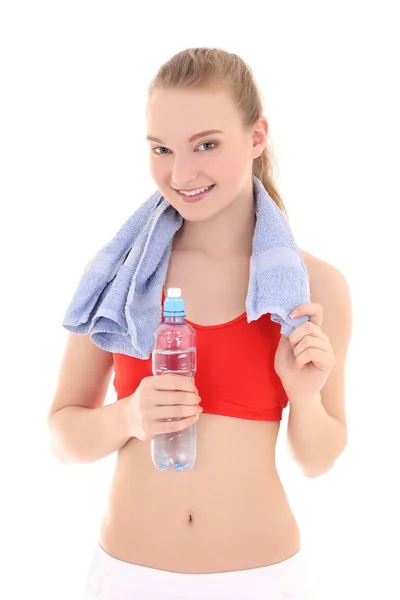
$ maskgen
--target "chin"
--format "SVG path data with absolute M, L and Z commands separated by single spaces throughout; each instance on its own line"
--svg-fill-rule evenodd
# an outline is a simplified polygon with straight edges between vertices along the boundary
M 179 203 L 174 203 L 173 206 L 186 221 L 195 223 L 196 222 L 204 222 L 212 219 L 220 213 L 224 211 L 224 207 L 216 207 L 215 204 L 207 204 L 206 201 L 203 205 L 201 201 L 193 204 Z
M 215 213 L 211 214 L 199 211 L 197 214 L 193 214 L 193 212 L 182 210 L 184 211 L 178 211 L 184 220 L 188 222 L 197 223 L 204 222 L 209 220 L 213 217 Z

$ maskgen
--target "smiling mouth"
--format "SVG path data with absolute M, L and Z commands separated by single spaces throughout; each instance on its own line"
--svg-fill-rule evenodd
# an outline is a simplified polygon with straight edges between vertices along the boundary
M 179 190 L 175 190 L 181 199 L 186 202 L 195 202 L 200 200 L 207 196 L 214 188 L 216 184 L 206 187 L 196 189 L 200 190 L 197 194 L 195 190 L 191 191 L 183 192 Z

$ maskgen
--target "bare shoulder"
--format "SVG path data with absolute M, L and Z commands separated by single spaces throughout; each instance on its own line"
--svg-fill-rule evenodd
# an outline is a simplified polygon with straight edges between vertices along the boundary
M 342 298 L 342 301 L 346 303 L 346 298 L 348 303 L 350 299 L 350 292 L 349 285 L 343 273 L 336 267 L 330 263 L 304 250 L 301 250 L 302 256 L 308 271 L 309 275 L 311 297 L 311 301 L 325 305 L 334 305 L 338 298 Z
M 328 335 L 335 350 L 339 362 L 344 361 L 347 351 L 351 335 L 353 317 L 350 287 L 343 273 L 335 266 L 305 251 L 301 250 L 303 258 L 309 274 L 311 303 L 316 303 L 321 305 L 323 309 L 323 320 L 322 329 Z
M 301 249 L 301 253 L 305 263 L 310 275 L 310 279 L 315 276 L 317 277 L 322 275 L 330 270 L 335 270 L 334 266 L 326 261 L 306 251 Z
M 352 329 L 352 309 L 349 285 L 343 273 L 333 265 L 302 250 L 301 252 L 309 274 L 311 302 L 322 305 L 323 313 L 322 330 L 328 338 L 333 349 L 335 357 L 335 364 L 321 392 L 322 402 L 329 414 L 346 425 L 345 404 L 345 365 Z

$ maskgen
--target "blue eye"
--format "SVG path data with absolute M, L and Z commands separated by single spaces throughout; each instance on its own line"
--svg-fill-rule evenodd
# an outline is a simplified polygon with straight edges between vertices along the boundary
M 163 152 L 158 153 L 158 152 L 155 151 L 160 150 L 167 150 L 168 153 L 168 149 L 164 147 L 157 147 L 153 149 L 153 153 L 154 152 L 157 154 L 167 154 Z
M 215 146 L 216 144 L 212 142 L 205 142 L 207 143 L 203 143 L 198 146 Z

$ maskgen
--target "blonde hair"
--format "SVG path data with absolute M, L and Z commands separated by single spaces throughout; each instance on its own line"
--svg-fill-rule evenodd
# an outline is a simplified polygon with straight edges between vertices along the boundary
M 161 66 L 149 86 L 149 98 L 156 89 L 168 90 L 175 89 L 195 88 L 200 89 L 226 86 L 231 93 L 242 116 L 244 126 L 252 126 L 262 115 L 262 105 L 261 96 L 250 67 L 237 55 L 218 48 L 201 48 L 190 48 L 177 53 Z M 253 160 L 253 174 L 261 180 L 268 193 L 287 218 L 287 211 L 277 189 L 274 179 L 274 169 L 277 165 L 274 153 L 267 141 L 267 145 L 259 157 Z

